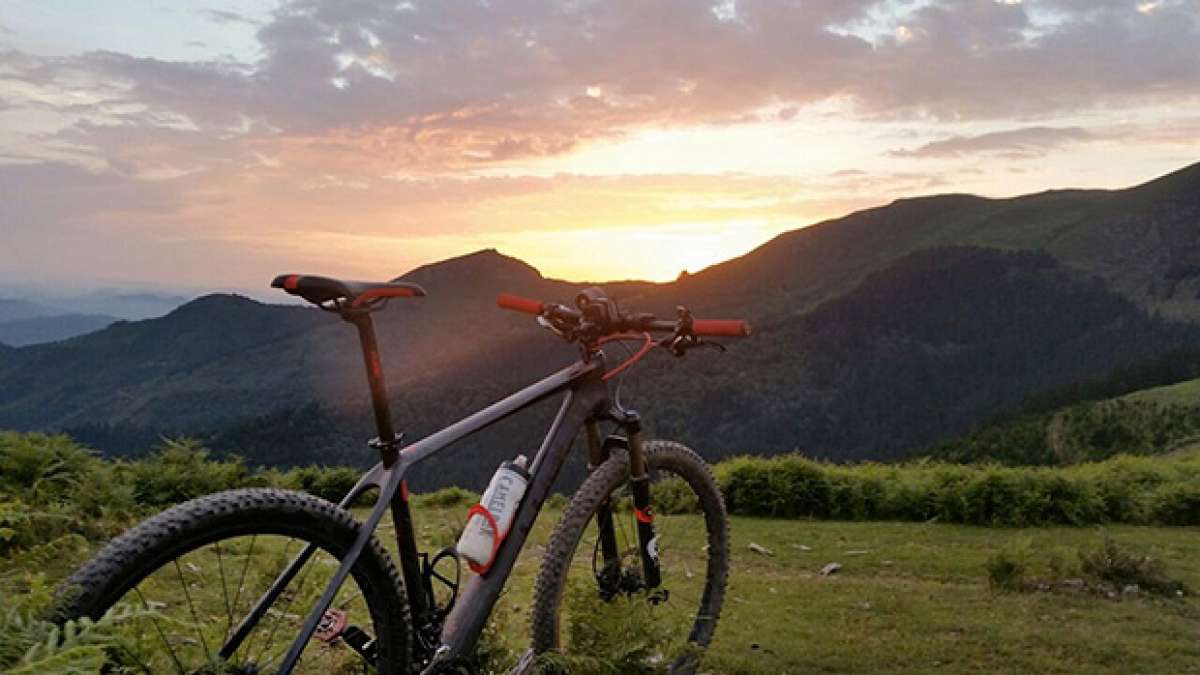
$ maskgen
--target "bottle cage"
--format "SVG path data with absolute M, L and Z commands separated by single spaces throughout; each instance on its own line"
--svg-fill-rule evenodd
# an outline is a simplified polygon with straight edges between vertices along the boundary
M 461 568 L 457 551 L 452 547 L 446 547 L 438 551 L 431 560 L 426 552 L 421 554 L 423 590 L 427 598 L 426 606 L 432 608 L 439 619 L 448 615 L 454 606 L 458 597 L 461 580 Z M 442 605 L 438 605 L 433 586 L 434 579 L 445 586 L 450 591 L 450 598 Z M 438 571 L 438 565 L 447 559 L 453 562 L 453 580 Z

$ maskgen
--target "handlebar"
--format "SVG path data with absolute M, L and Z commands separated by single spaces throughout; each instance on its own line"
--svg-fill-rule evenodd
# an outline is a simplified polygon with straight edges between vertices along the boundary
M 706 319 L 693 319 L 688 311 L 681 307 L 679 321 L 659 320 L 649 313 L 629 314 L 618 311 L 614 303 L 606 298 L 598 289 L 589 289 L 579 295 L 576 301 L 577 309 L 554 303 L 547 303 L 506 293 L 497 296 L 497 304 L 500 308 L 544 317 L 548 320 L 578 325 L 589 319 L 593 320 L 596 337 L 627 332 L 668 332 L 699 337 L 748 337 L 751 332 L 750 324 L 742 320 Z M 589 315 L 586 310 L 593 307 L 600 308 Z
M 506 293 L 501 293 L 496 299 L 497 304 L 500 308 L 535 315 L 540 315 L 543 311 L 545 304 L 539 301 L 534 300 Z
M 698 336 L 729 337 L 748 337 L 751 332 L 749 324 L 742 320 L 694 319 L 693 324 L 693 333 Z

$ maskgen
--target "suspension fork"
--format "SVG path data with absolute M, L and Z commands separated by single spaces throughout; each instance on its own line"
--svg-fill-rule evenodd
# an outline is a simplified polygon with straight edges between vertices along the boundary
M 596 521 L 603 565 L 597 576 L 602 595 L 607 599 L 616 594 L 621 575 L 619 551 L 616 539 L 610 499 L 606 499 L 597 510 Z M 589 420 L 585 425 L 585 433 L 589 449 L 589 472 L 599 467 L 610 458 L 612 445 L 624 440 L 614 437 L 602 441 L 597 420 Z
M 639 416 L 634 411 L 628 411 L 623 425 L 628 433 L 630 465 L 630 482 L 638 534 L 639 548 L 643 571 L 643 580 L 648 589 L 657 589 L 661 584 L 661 574 L 659 565 L 657 539 L 654 528 L 650 491 L 649 475 L 644 453 L 643 441 Z

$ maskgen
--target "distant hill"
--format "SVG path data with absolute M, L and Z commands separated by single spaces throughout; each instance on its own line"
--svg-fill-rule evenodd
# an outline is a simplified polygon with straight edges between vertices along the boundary
M 0 298 L 0 323 L 4 323 L 63 313 L 62 310 L 36 303 L 18 299 L 6 298 Z
M 884 268 L 909 253 L 930 248 L 967 245 L 1008 250 L 1044 250 L 1071 270 L 1106 280 L 1110 287 L 1145 309 L 1192 321 L 1200 320 L 1200 162 L 1139 186 L 1121 190 L 1058 190 L 1006 199 L 989 199 L 968 195 L 947 195 L 906 199 L 780 235 L 752 252 L 681 280 L 669 290 L 680 298 L 721 307 L 740 306 L 782 314 L 801 312 L 852 288 L 869 273 Z
M 1018 409 L 1034 394 L 1099 377 L 1200 343 L 1200 164 L 1136 188 L 1114 191 L 1060 191 L 1003 200 L 957 195 L 905 200 L 779 236 L 748 254 L 667 284 L 626 282 L 604 286 L 626 306 L 668 314 L 681 302 L 702 316 L 749 318 L 756 333 L 723 356 L 705 353 L 678 360 L 660 354 L 647 361 L 624 386 L 621 399 L 643 409 L 654 432 L 689 442 L 711 457 L 745 452 L 772 453 L 797 449 L 833 459 L 887 458 L 960 435 L 1002 412 Z M 216 446 L 275 464 L 369 459 L 360 442 L 371 435 L 361 363 L 353 330 L 318 309 L 266 305 L 237 296 L 217 295 L 195 300 L 158 319 L 122 323 L 69 341 L 0 352 L 0 427 L 68 430 L 113 452 L 131 452 L 160 433 L 202 433 Z M 493 251 L 483 251 L 415 269 L 404 276 L 427 286 L 429 298 L 395 302 L 378 316 L 385 368 L 398 425 L 417 438 L 572 360 L 573 351 L 523 316 L 496 310 L 493 297 L 503 291 L 567 301 L 581 285 L 543 278 L 532 266 Z M 480 481 L 501 458 L 535 447 L 554 407 L 548 402 L 540 416 L 518 417 L 467 441 L 424 476 L 432 484 Z
M 1200 445 L 1200 379 L 1137 392 L 1114 399 L 1083 402 L 1049 412 L 1025 414 L 995 422 L 963 436 L 936 445 L 916 455 L 957 462 L 994 462 L 1012 465 L 1060 465 L 1105 459 L 1118 454 L 1155 455 L 1174 453 L 1186 448 Z
M 1089 378 L 1185 345 L 1200 344 L 1200 327 L 1152 317 L 1096 281 L 1071 272 L 1046 254 L 966 247 L 918 252 L 871 276 L 852 292 L 823 304 L 803 316 L 764 327 L 745 354 L 720 362 L 693 417 L 671 432 L 717 439 L 737 438 L 737 451 L 784 451 L 788 442 L 809 453 L 836 459 L 886 459 L 967 430 L 980 421 L 1021 404 L 1030 393 Z M 668 372 L 663 380 L 684 388 Z
M 1200 378 L 1131 393 L 1122 398 L 1127 401 L 1153 403 L 1167 405 L 1183 405 L 1200 408 Z
M 52 316 L 43 316 L 4 322 L 0 322 L 0 342 L 13 346 L 21 346 L 62 340 L 98 330 L 110 325 L 118 319 L 107 315 L 67 314 Z
M 163 316 L 190 300 L 193 296 L 184 296 L 171 293 L 139 292 L 107 289 L 99 289 L 79 295 L 64 295 L 47 298 L 46 302 L 71 313 L 94 314 L 108 315 L 127 320 L 138 320 Z

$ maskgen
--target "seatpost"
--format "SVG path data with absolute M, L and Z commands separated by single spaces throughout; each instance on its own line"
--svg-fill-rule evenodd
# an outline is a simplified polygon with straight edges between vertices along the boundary
M 395 442 L 396 438 L 386 395 L 386 389 L 379 351 L 372 319 L 368 313 L 363 312 L 346 316 L 347 320 L 353 323 L 358 331 L 364 359 L 379 442 L 379 447 L 384 467 L 389 468 L 394 464 L 398 456 L 398 449 Z
M 378 346 L 372 320 L 368 312 L 343 315 L 346 320 L 352 322 L 358 331 L 362 348 L 379 440 L 377 446 L 381 454 L 381 460 L 385 469 L 390 469 L 399 458 L 399 443 L 395 434 L 386 395 L 386 389 Z M 426 597 L 422 590 L 423 585 L 411 511 L 409 507 L 407 482 L 402 480 L 397 493 L 393 495 L 390 505 L 405 586 L 408 594 L 410 608 L 419 622 L 427 622 L 430 608 Z

